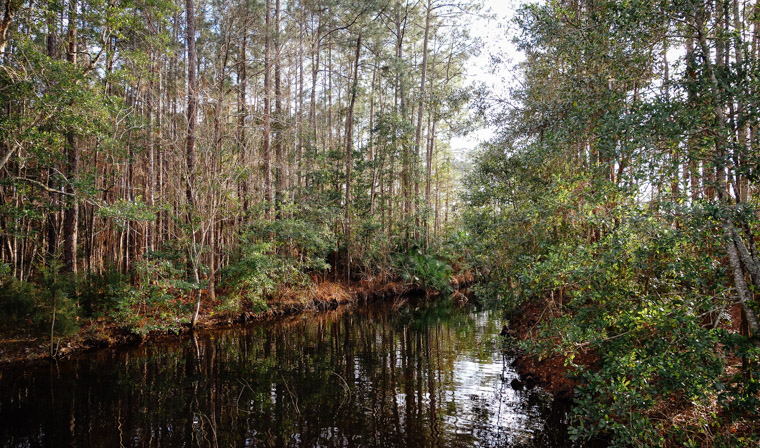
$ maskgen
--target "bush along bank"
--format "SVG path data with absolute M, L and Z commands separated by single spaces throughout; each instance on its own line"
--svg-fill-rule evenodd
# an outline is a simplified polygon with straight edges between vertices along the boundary
M 218 271 L 219 280 L 195 284 L 184 260 L 167 252 L 158 252 L 138 262 L 134 271 L 126 275 L 111 270 L 101 275 L 60 276 L 56 264 L 40 269 L 40 275 L 27 281 L 19 281 L 4 271 L 0 281 L 0 364 L 63 356 L 91 349 L 141 341 L 189 331 L 198 299 L 200 306 L 195 328 L 219 327 L 276 318 L 301 312 L 316 312 L 375 301 L 386 301 L 389 307 L 397 306 L 409 295 L 421 295 L 432 298 L 453 296 L 459 303 L 468 299 L 458 290 L 474 281 L 471 272 L 461 262 L 461 255 L 444 257 L 443 253 L 459 253 L 447 245 L 428 250 L 413 247 L 408 250 L 398 250 L 387 255 L 388 264 L 357 265 L 349 280 L 342 269 L 340 256 L 329 251 L 308 250 L 304 241 L 267 241 L 249 236 L 231 257 L 231 263 Z M 325 259 L 338 260 L 337 270 Z
M 478 147 L 468 179 L 463 216 L 481 272 L 489 272 L 490 283 L 480 285 L 481 293 L 497 298 L 509 311 L 519 311 L 514 322 L 523 353 L 534 358 L 535 370 L 567 370 L 572 391 L 571 436 L 580 443 L 602 436 L 614 447 L 757 447 L 760 442 L 760 278 L 760 203 L 757 163 L 759 114 L 743 112 L 758 109 L 758 89 L 747 88 L 760 73 L 758 46 L 745 32 L 750 24 L 736 1 L 734 9 L 721 2 L 611 2 L 531 2 L 515 11 L 516 40 L 525 57 L 514 69 L 517 81 L 509 89 L 481 97 L 485 115 L 494 128 L 494 138 Z M 564 376 L 552 373 L 545 378 L 553 381 Z
M 721 257 L 721 240 L 709 239 L 709 227 L 683 221 L 678 228 L 653 220 L 639 218 L 617 226 L 591 241 L 552 245 L 543 253 L 511 258 L 509 266 L 490 263 L 490 282 L 476 285 L 477 293 L 499 298 L 508 311 L 510 333 L 520 351 L 516 364 L 519 373 L 536 379 L 558 397 L 571 400 L 571 437 L 582 442 L 605 437 L 612 446 L 757 446 L 760 429 L 759 363 L 756 336 L 748 336 L 742 309 L 732 296 L 727 261 Z

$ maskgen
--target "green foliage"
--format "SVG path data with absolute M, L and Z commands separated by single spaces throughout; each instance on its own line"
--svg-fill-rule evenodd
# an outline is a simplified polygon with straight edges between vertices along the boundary
M 228 295 L 217 311 L 236 311 L 244 304 L 257 311 L 266 309 L 266 299 L 285 287 L 306 286 L 311 284 L 310 273 L 327 271 L 331 266 L 324 261 L 335 244 L 335 237 L 327 226 L 318 222 L 296 218 L 285 218 L 272 221 L 256 221 L 240 238 L 240 245 L 233 255 L 231 263 L 222 272 L 222 286 L 228 291 Z
M 529 227 L 520 237 L 530 242 L 530 252 L 519 246 L 508 246 L 512 253 L 499 252 L 493 256 L 509 257 L 508 265 L 484 259 L 488 266 L 495 266 L 492 282 L 480 288 L 502 295 L 508 307 L 513 308 L 526 300 L 539 300 L 552 318 L 542 320 L 536 337 L 523 344 L 523 348 L 541 358 L 561 354 L 582 385 L 577 389 L 572 415 L 572 439 L 587 440 L 600 436 L 608 437 L 612 446 L 628 446 L 633 439 L 645 446 L 660 446 L 673 441 L 681 430 L 654 417 L 652 408 L 685 403 L 707 408 L 718 395 L 724 381 L 724 356 L 720 347 L 728 345 L 727 332 L 711 324 L 716 319 L 725 319 L 724 311 L 732 299 L 724 287 L 728 280 L 725 269 L 711 254 L 720 253 L 723 241 L 709 237 L 714 227 L 709 208 L 696 203 L 690 208 L 678 207 L 670 218 L 678 221 L 677 227 L 651 216 L 648 209 L 623 200 L 624 205 L 607 211 L 606 219 L 584 214 L 584 219 L 603 231 L 591 233 L 591 240 L 569 232 L 559 235 L 544 228 Z M 742 412 L 755 413 L 752 382 L 741 381 L 726 402 L 742 408 Z M 574 361 L 588 352 L 598 354 L 599 360 L 588 369 Z M 530 219 L 554 217 L 551 225 L 571 229 L 554 215 L 534 214 Z M 553 200 L 567 200 L 575 201 L 572 195 L 557 194 Z M 502 221 L 502 226 L 523 224 L 518 220 Z
M 88 275 L 80 282 L 78 298 L 81 309 L 81 315 L 84 317 L 98 317 L 105 316 L 119 306 L 121 300 L 125 294 L 125 290 L 129 281 L 128 277 L 115 270 L 108 270 L 102 274 L 92 274 Z
M 60 266 L 56 263 L 50 263 L 44 268 L 40 269 L 37 281 L 40 289 L 40 302 L 37 310 L 32 320 L 42 329 L 48 330 L 52 327 L 52 336 L 73 334 L 78 328 L 78 304 L 76 300 L 76 278 L 71 275 L 60 275 Z
M 118 301 L 114 314 L 117 321 L 134 332 L 142 333 L 153 330 L 176 329 L 188 320 L 193 304 L 187 304 L 182 299 L 196 289 L 196 285 L 186 280 L 186 268 L 176 266 L 171 259 L 159 257 L 143 259 L 135 265 L 136 284 L 123 284 L 121 289 L 117 283 L 113 294 L 117 295 Z
M 425 253 L 419 250 L 412 250 L 405 253 L 400 253 L 393 256 L 393 263 L 398 276 L 405 282 L 413 284 L 420 288 L 445 294 L 452 292 L 451 281 L 451 277 L 453 270 L 449 265 L 434 255 Z
M 273 221 L 260 221 L 252 225 L 246 234 L 242 236 L 241 241 L 242 245 L 270 242 L 269 250 L 281 257 L 287 258 L 295 264 L 294 269 L 305 272 L 329 269 L 325 261 L 329 252 L 335 247 L 335 236 L 326 225 L 314 221 L 295 218 L 283 218 Z M 286 281 L 299 281 L 295 278 L 287 278 Z
M 601 436 L 613 446 L 748 446 L 745 435 L 732 436 L 726 428 L 737 422 L 757 421 L 756 342 L 738 333 L 739 322 L 733 322 L 727 310 L 737 313 L 734 271 L 726 256 L 726 229 L 733 225 L 741 235 L 732 237 L 755 255 L 758 222 L 753 203 L 725 184 L 746 181 L 753 195 L 755 180 L 739 160 L 756 160 L 756 148 L 742 142 L 747 130 L 733 122 L 722 123 L 717 109 L 732 110 L 734 104 L 756 104 L 756 95 L 745 87 L 760 71 L 754 56 L 742 66 L 711 61 L 718 48 L 738 45 L 707 3 L 603 2 L 578 8 L 554 2 L 524 6 L 516 18 L 526 59 L 521 66 L 523 82 L 513 93 L 510 107 L 493 107 L 490 118 L 499 129 L 498 137 L 481 147 L 467 181 L 467 208 L 463 218 L 477 254 L 472 262 L 487 278 L 477 292 L 500 298 L 506 308 L 538 312 L 536 331 L 522 346 L 540 359 L 555 355 L 566 360 L 571 375 L 580 381 L 571 415 L 573 440 L 583 441 Z M 689 45 L 699 41 L 685 58 L 665 60 L 671 49 Z M 747 360 L 739 376 L 729 370 L 741 356 Z M 737 272 L 751 280 L 747 258 Z M 687 411 L 692 419 L 675 422 L 672 416 Z M 758 118 L 745 116 L 749 127 Z M 717 83 L 709 76 L 714 66 Z M 748 306 L 757 308 L 756 297 Z
M 33 284 L 29 282 L 20 281 L 11 276 L 6 264 L 2 264 L 0 268 L 2 268 L 2 276 L 0 282 L 0 326 L 7 330 L 15 327 L 22 328 L 28 328 L 28 325 L 36 311 L 39 294 L 39 289 Z
M 55 318 L 53 332 L 54 336 L 61 336 L 70 334 L 78 329 L 79 309 L 75 294 L 76 282 L 73 276 L 59 275 L 60 266 L 55 263 L 37 269 L 38 275 L 29 281 L 20 281 L 8 275 L 7 269 L 3 269 L 5 274 L 0 281 L 0 329 L 7 331 L 20 331 L 28 335 L 49 335 Z
M 120 228 L 124 228 L 128 222 L 139 221 L 154 221 L 156 217 L 155 211 L 150 209 L 146 204 L 142 202 L 142 199 L 139 195 L 134 201 L 120 200 L 112 204 L 106 205 L 102 207 L 98 210 L 98 215 L 104 218 L 113 220 Z
M 734 333 L 721 331 L 721 341 L 733 356 L 745 360 L 746 370 L 724 378 L 722 382 L 718 384 L 719 398 L 722 405 L 734 418 L 746 415 L 757 416 L 760 412 L 760 373 L 760 350 L 753 341 Z
M 270 254 L 271 245 L 267 244 L 253 244 L 244 246 L 236 256 L 236 261 L 225 268 L 222 272 L 222 286 L 229 289 L 227 296 L 222 306 L 218 311 L 239 311 L 241 305 L 246 303 L 256 310 L 262 310 L 266 308 L 266 296 L 276 288 L 277 282 L 273 280 L 271 276 L 274 272 L 275 265 L 274 258 Z
M 393 238 L 389 238 L 378 223 L 373 220 L 368 220 L 363 222 L 357 227 L 352 235 L 353 239 L 351 243 L 353 250 L 354 266 L 361 272 L 362 276 L 369 278 L 377 276 L 387 276 L 391 274 L 392 268 L 392 262 L 391 255 L 397 248 Z

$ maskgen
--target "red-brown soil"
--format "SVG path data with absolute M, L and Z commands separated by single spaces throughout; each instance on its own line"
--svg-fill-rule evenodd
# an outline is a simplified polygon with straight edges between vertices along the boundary
M 712 440 L 721 434 L 727 438 L 729 432 L 736 436 L 750 437 L 760 431 L 760 422 L 739 418 L 732 419 L 725 411 L 720 409 L 716 400 L 709 406 L 698 406 L 683 397 L 672 397 L 661 401 L 648 412 L 653 421 L 671 422 L 685 428 L 698 428 L 706 421 L 712 421 L 714 426 L 712 435 L 702 434 L 700 446 L 712 446 Z M 513 365 L 523 380 L 528 378 L 560 399 L 571 399 L 579 383 L 571 374 L 572 367 L 566 365 L 564 356 L 555 355 L 545 359 L 538 359 L 525 353 L 518 353 Z M 540 321 L 552 316 L 552 305 L 546 302 L 529 301 L 510 318 L 509 334 L 517 340 L 524 341 L 536 336 Z M 739 332 L 742 313 L 740 306 L 735 304 L 726 309 L 730 319 L 721 320 L 720 327 L 732 332 Z M 575 355 L 573 360 L 574 364 L 594 369 L 600 358 L 592 350 Z M 726 377 L 740 373 L 742 361 L 735 357 L 727 357 L 726 362 Z M 714 326 L 714 316 L 707 316 L 703 325 Z M 667 441 L 666 446 L 673 446 L 674 441 Z
M 277 296 L 268 300 L 268 309 L 263 312 L 245 308 L 236 313 L 214 313 L 215 308 L 223 298 L 224 290 L 217 290 L 217 301 L 211 301 L 206 291 L 202 291 L 202 304 L 196 328 L 200 329 L 229 327 L 247 322 L 273 320 L 303 312 L 319 312 L 377 301 L 388 301 L 393 308 L 405 303 L 403 296 L 416 294 L 426 295 L 425 291 L 408 284 L 389 279 L 374 279 L 345 284 L 326 280 L 320 281 L 308 288 L 283 288 Z M 165 338 L 176 338 L 178 334 L 164 331 L 151 331 L 144 335 L 131 332 L 112 320 L 101 318 L 81 322 L 79 330 L 73 335 L 55 340 L 52 350 L 58 358 L 90 350 Z M 50 339 L 44 336 L 7 335 L 0 335 L 0 366 L 51 358 L 51 348 Z M 459 273 L 452 278 L 452 285 L 457 289 L 473 281 L 472 273 Z M 181 326 L 180 333 L 189 331 L 189 325 Z M 183 298 L 187 302 L 193 299 Z
M 518 353 L 513 366 L 521 377 L 529 377 L 534 379 L 538 385 L 553 394 L 556 398 L 567 399 L 572 398 L 575 389 L 578 385 L 578 381 L 570 375 L 570 368 L 566 363 L 565 356 L 555 355 L 548 358 L 541 359 L 522 353 Z M 547 318 L 547 313 L 551 313 L 549 304 L 538 301 L 530 301 L 517 311 L 510 320 L 509 331 L 511 336 L 520 341 L 524 341 L 534 336 L 541 320 Z M 574 357 L 573 363 L 588 366 L 593 366 L 599 358 L 593 352 L 586 352 Z

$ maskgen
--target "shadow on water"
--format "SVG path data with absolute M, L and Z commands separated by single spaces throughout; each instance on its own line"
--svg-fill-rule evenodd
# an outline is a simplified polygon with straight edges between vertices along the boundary
M 313 446 L 550 447 L 568 447 L 564 407 L 539 390 L 513 391 L 509 383 L 517 376 L 500 349 L 498 334 L 502 324 L 497 313 L 473 308 L 453 310 L 448 302 L 425 305 L 412 305 L 395 312 L 368 309 L 303 316 L 279 323 L 205 332 L 184 340 L 97 352 L 47 366 L 0 370 L 0 447 L 72 446 Z

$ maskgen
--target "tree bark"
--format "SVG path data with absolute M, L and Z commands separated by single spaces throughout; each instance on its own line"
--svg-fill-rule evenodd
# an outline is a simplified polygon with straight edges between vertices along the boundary
M 375 212 L 376 190 L 377 175 L 376 156 L 376 149 L 374 145 L 374 129 L 375 107 L 375 87 L 377 75 L 378 58 L 377 56 L 374 64 L 371 85 L 370 100 L 369 123 L 369 137 L 368 141 L 369 151 L 369 160 L 371 164 L 370 202 L 370 216 L 374 217 Z
M 22 4 L 22 2 L 18 0 L 4 0 L 2 20 L 0 18 L 0 55 L 4 55 L 8 42 L 8 35 L 12 21 Z
M 239 162 L 243 167 L 247 166 L 247 160 L 248 145 L 246 124 L 247 114 L 247 44 L 248 22 L 248 13 L 246 3 L 242 3 L 245 10 L 245 16 L 243 20 L 239 59 L 237 67 L 238 71 L 238 88 L 239 92 L 238 105 L 238 130 Z M 248 188 L 248 179 L 244 177 L 238 181 L 238 190 L 241 197 L 243 210 L 243 221 L 245 221 L 247 216 L 249 207 Z
M 270 141 L 271 143 L 271 87 L 270 79 L 271 63 L 270 52 L 271 28 L 270 26 L 271 16 L 270 12 L 271 8 L 270 0 L 266 0 L 265 31 L 264 79 L 264 114 L 263 139 L 264 165 L 264 198 L 267 203 L 265 215 L 267 219 L 271 219 L 274 199 L 272 193 L 272 177 L 271 154 Z
M 147 164 L 148 164 L 147 183 L 146 181 L 148 205 L 153 211 L 155 204 L 155 185 L 156 181 L 155 170 L 155 164 L 156 152 L 154 136 L 154 83 L 153 79 L 156 72 L 156 68 L 153 62 L 153 55 L 151 52 L 151 79 L 149 83 L 146 101 L 148 120 L 147 136 L 148 156 Z M 147 221 L 146 251 L 151 251 L 154 249 L 155 225 L 154 221 Z
M 186 28 L 188 79 L 188 102 L 187 117 L 186 158 L 187 177 L 186 186 L 186 197 L 189 209 L 187 213 L 187 218 L 192 238 L 192 247 L 190 253 L 193 258 L 192 263 L 195 284 L 200 285 L 198 269 L 198 257 L 196 253 L 196 237 L 193 223 L 195 203 L 194 198 L 195 174 L 195 149 L 198 99 L 196 72 L 196 56 L 195 33 L 194 5 L 193 0 L 186 0 Z M 197 321 L 201 303 L 201 296 L 200 291 L 196 289 L 196 303 L 195 310 L 190 323 L 190 327 L 194 328 Z
M 196 52 L 194 6 L 193 0 L 186 0 L 186 29 L 187 51 L 188 90 L 187 124 L 186 145 L 186 165 L 187 171 L 186 194 L 188 205 L 192 208 L 194 204 L 193 192 L 194 186 L 196 132 L 197 118 L 198 95 L 196 73 Z
M 78 227 L 79 207 L 75 185 L 78 176 L 79 152 L 77 137 L 71 129 L 66 136 L 66 191 L 70 194 L 64 216 L 64 261 L 63 272 L 77 274 L 77 245 Z M 71 0 L 69 6 L 68 54 L 67 60 L 76 67 L 78 50 L 77 27 L 78 18 L 76 0 Z
M 346 162 L 345 208 L 346 242 L 346 280 L 350 282 L 351 262 L 351 218 L 350 214 L 351 194 L 351 179 L 353 143 L 353 119 L 354 109 L 358 87 L 359 73 L 359 63 L 361 48 L 361 42 L 362 38 L 360 33 L 357 39 L 353 74 L 354 78 L 351 88 L 349 108 L 346 119 L 346 137 L 345 146 Z
M 430 133 L 428 140 L 426 159 L 426 178 L 425 176 L 426 186 L 425 195 L 427 207 L 431 207 L 431 188 L 432 166 L 432 162 L 434 149 L 436 128 L 437 120 L 432 115 L 435 112 L 431 111 L 431 116 L 429 121 Z M 430 246 L 430 228 L 429 217 L 425 216 L 425 235 L 426 247 Z
M 274 91 L 275 101 L 275 121 L 274 144 L 276 163 L 275 178 L 276 182 L 275 203 L 277 218 L 281 218 L 282 203 L 286 200 L 285 197 L 286 193 L 285 188 L 286 175 L 283 139 L 282 93 L 281 70 L 281 65 L 280 24 L 280 0 L 275 0 L 274 33 L 273 31 L 275 54 L 274 69 L 275 81 Z
M 420 86 L 417 116 L 417 122 L 415 140 L 415 148 L 416 154 L 414 167 L 421 158 L 422 131 L 426 81 L 428 49 L 429 34 L 432 6 L 432 0 L 427 1 L 425 24 L 423 43 L 423 49 Z M 425 218 L 425 230 L 426 248 L 429 243 L 428 227 L 427 218 Z M 415 196 L 419 198 L 419 180 L 415 174 Z M 418 228 L 420 218 L 419 213 L 417 213 L 415 219 Z M 426 196 L 426 205 L 429 205 L 429 192 Z M 429 180 L 428 182 L 428 191 L 429 189 Z
M 725 187 L 727 172 L 723 160 L 727 144 L 727 136 L 728 128 L 724 111 L 718 95 L 720 88 L 713 65 L 710 60 L 710 53 L 704 26 L 704 12 L 703 8 L 698 8 L 694 19 L 698 40 L 702 53 L 704 68 L 710 83 L 710 90 L 717 130 L 715 163 L 717 167 L 716 186 L 715 190 L 719 201 L 725 206 L 731 208 L 730 200 L 726 197 L 728 193 Z M 757 318 L 749 304 L 753 299 L 745 280 L 745 274 L 741 261 L 738 245 L 743 245 L 743 241 L 734 239 L 735 232 L 730 216 L 726 216 L 723 223 L 726 239 L 726 249 L 734 279 L 734 284 L 738 297 L 737 302 L 742 308 L 744 317 L 752 335 L 757 335 L 760 330 Z M 716 51 L 716 57 L 720 59 L 723 55 L 721 51 Z M 751 263 L 745 267 L 753 266 Z

